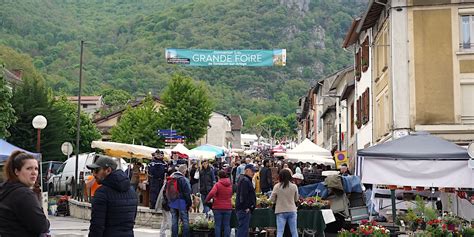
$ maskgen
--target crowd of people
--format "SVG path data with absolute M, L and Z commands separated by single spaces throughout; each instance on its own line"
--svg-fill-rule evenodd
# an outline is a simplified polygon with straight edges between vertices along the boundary
M 297 237 L 297 208 L 295 203 L 299 199 L 298 186 L 319 181 L 323 171 L 331 168 L 322 165 L 305 163 L 287 163 L 281 160 L 265 159 L 258 157 L 235 158 L 230 161 L 223 159 L 212 164 L 206 160 L 196 163 L 181 159 L 174 155 L 170 161 L 164 161 L 164 152 L 157 150 L 152 155 L 153 159 L 148 165 L 148 181 L 150 185 L 150 208 L 162 210 L 163 216 L 160 236 L 165 236 L 166 230 L 170 228 L 172 237 L 178 236 L 179 222 L 182 222 L 182 236 L 190 236 L 189 221 L 190 210 L 200 211 L 200 205 L 208 218 L 215 218 L 215 237 L 230 236 L 230 221 L 233 208 L 231 196 L 236 195 L 235 208 L 238 224 L 235 235 L 241 237 L 248 236 L 251 216 L 256 207 L 257 192 L 268 196 L 274 204 L 278 237 L 282 236 L 286 224 L 293 237 Z M 143 169 L 143 165 L 137 162 L 125 172 L 117 168 L 117 163 L 111 158 L 98 155 L 93 164 L 87 165 L 99 185 L 91 202 L 91 215 L 89 236 L 133 236 L 133 229 L 137 212 L 138 200 L 136 191 L 139 181 L 138 173 Z M 19 151 L 11 154 L 6 163 L 4 170 L 7 181 L 0 185 L 0 236 L 48 236 L 49 222 L 44 213 L 37 197 L 32 190 L 38 176 L 38 162 L 29 154 Z M 347 165 L 340 169 L 343 176 L 348 174 Z

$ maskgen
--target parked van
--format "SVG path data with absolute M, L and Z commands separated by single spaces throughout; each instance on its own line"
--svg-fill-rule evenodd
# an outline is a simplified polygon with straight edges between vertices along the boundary
M 72 189 L 72 181 L 75 174 L 75 168 L 76 156 L 73 155 L 60 166 L 57 171 L 48 181 L 48 192 L 51 196 L 56 193 L 70 193 Z M 91 174 L 91 170 L 90 170 L 85 166 L 92 164 L 95 160 L 98 154 L 94 153 L 86 153 L 82 154 L 79 154 L 78 165 L 78 171 L 79 177 L 86 177 Z M 125 171 L 128 165 L 124 159 L 119 158 L 115 158 L 118 164 L 118 168 L 119 168 Z M 76 179 L 78 185 L 79 183 L 79 179 Z

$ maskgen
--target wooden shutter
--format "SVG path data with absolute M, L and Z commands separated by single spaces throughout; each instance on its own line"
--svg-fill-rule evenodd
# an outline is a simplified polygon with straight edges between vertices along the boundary
M 351 138 L 354 134 L 354 122 L 355 124 L 354 117 L 354 103 L 352 103 L 350 109 L 350 120 Z

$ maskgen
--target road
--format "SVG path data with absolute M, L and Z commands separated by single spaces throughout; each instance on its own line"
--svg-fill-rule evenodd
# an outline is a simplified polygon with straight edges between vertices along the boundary
M 50 224 L 50 231 L 53 237 L 82 237 L 88 235 L 89 221 L 78 219 L 71 217 L 63 217 L 49 216 Z M 155 237 L 159 236 L 159 230 L 148 228 L 150 227 L 135 226 L 134 233 L 136 237 Z

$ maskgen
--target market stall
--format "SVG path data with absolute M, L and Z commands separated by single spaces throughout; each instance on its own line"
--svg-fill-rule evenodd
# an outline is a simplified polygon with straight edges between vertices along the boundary
M 308 139 L 306 139 L 298 145 L 293 149 L 286 152 L 287 158 L 289 161 L 302 162 L 306 162 L 315 163 L 333 166 L 334 168 L 335 163 L 330 151 L 327 150 L 315 144 Z
M 37 153 L 33 153 L 18 147 L 11 144 L 2 139 L 0 139 L 0 163 L 2 163 L 8 159 L 12 152 L 17 150 L 25 152 L 31 155 L 37 159 L 39 159 L 41 155 L 42 154 Z
M 406 187 L 410 190 L 415 187 L 421 190 L 428 188 L 433 190 L 428 196 L 434 198 L 445 194 L 435 193 L 434 190 L 458 188 L 474 188 L 474 170 L 467 165 L 470 158 L 466 149 L 455 144 L 435 136 L 430 135 L 426 133 L 414 133 L 404 137 L 358 151 L 358 156 L 356 164 L 356 175 L 361 177 L 362 183 L 387 186 L 391 189 L 390 194 L 392 205 L 392 217 L 397 216 L 395 211 L 399 206 L 394 199 L 397 194 L 395 189 L 400 186 Z M 463 207 L 461 212 L 457 207 L 455 212 L 459 213 L 461 217 L 470 220 L 474 217 L 474 209 L 472 205 L 471 206 Z M 375 188 L 373 194 L 384 192 Z M 444 202 L 443 207 L 448 206 L 448 202 Z M 372 201 L 376 203 L 374 196 L 372 194 Z M 416 192 L 415 195 L 420 195 L 422 192 Z
M 97 148 L 103 150 L 105 154 L 114 157 L 130 158 L 141 159 L 152 159 L 152 154 L 158 149 L 146 146 L 129 144 L 113 142 L 94 141 L 90 144 L 92 148 Z

